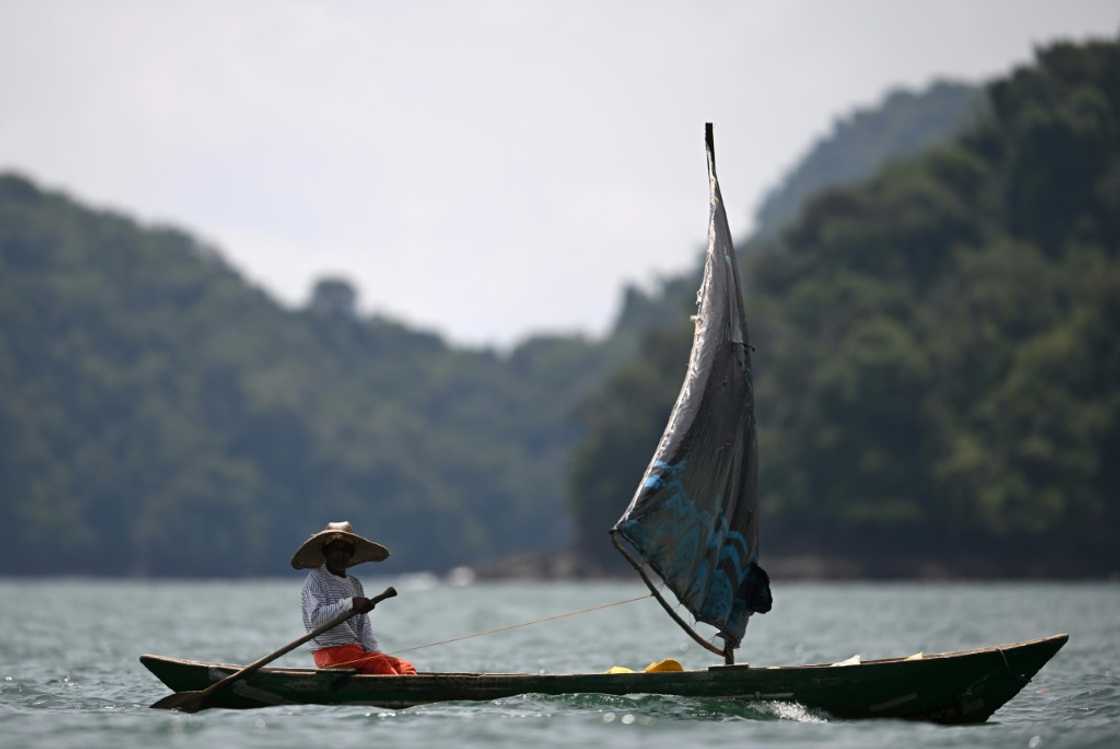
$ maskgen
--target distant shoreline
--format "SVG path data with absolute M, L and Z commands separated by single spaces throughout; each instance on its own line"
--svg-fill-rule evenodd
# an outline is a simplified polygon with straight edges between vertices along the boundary
M 979 559 L 959 559 L 953 563 L 923 558 L 863 561 L 819 555 L 771 555 L 761 561 L 775 582 L 1080 582 L 1120 582 L 1120 570 L 1098 573 L 1079 570 L 1073 564 L 1062 568 L 1038 564 L 1030 568 L 1010 562 Z M 445 570 L 400 570 L 387 573 L 371 568 L 359 570 L 361 578 L 406 578 L 429 579 L 431 584 L 469 585 L 475 583 L 516 581 L 559 582 L 633 581 L 638 579 L 631 569 L 611 569 L 592 564 L 571 551 L 525 553 Z M 47 572 L 0 572 L 0 582 L 38 579 L 107 580 L 164 582 L 179 581 L 217 582 L 249 579 L 287 581 L 301 578 L 303 573 L 278 569 L 275 574 L 222 575 L 218 576 L 187 572 L 183 574 L 109 574 L 69 571 Z
M 935 581 L 1092 580 L 1103 581 L 1120 580 L 1120 570 L 1101 573 L 1078 570 L 1074 564 L 1061 568 L 1037 564 L 1029 567 L 1012 562 L 980 559 L 962 559 L 952 563 L 937 559 L 919 558 L 863 561 L 819 555 L 775 555 L 762 558 L 762 563 L 773 580 L 800 581 L 883 581 L 900 580 Z M 633 579 L 635 574 L 628 569 L 612 570 L 595 567 L 570 552 L 553 552 L 516 555 L 474 567 L 473 572 L 479 580 L 529 579 L 546 581 L 560 580 Z

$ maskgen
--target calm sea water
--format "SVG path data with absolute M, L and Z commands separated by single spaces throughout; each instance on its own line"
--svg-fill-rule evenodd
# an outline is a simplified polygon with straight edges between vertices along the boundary
M 248 711 L 212 710 L 190 716 L 147 708 L 168 691 L 136 661 L 143 652 L 245 663 L 300 635 L 299 579 L 223 582 L 0 581 L 0 745 L 5 747 L 230 746 L 246 747 L 367 746 L 540 746 L 935 747 L 1120 747 L 1120 584 L 776 584 L 774 611 L 753 621 L 740 660 L 766 665 L 838 660 L 859 653 L 866 659 L 965 648 L 1068 632 L 1072 640 L 1042 672 L 984 726 L 950 727 L 895 721 L 839 721 L 790 703 L 756 704 L 650 696 L 524 696 L 487 703 L 453 703 L 395 711 L 365 707 L 279 707 Z M 686 639 L 651 599 L 574 618 L 410 653 L 420 670 L 594 672 L 618 665 L 640 668 L 653 659 L 676 657 L 688 667 L 708 666 L 714 659 Z M 457 587 L 418 577 L 398 580 L 365 579 L 371 593 L 392 582 L 402 594 L 377 609 L 374 624 L 387 651 L 642 594 L 639 583 L 481 584 Z M 297 650 L 278 664 L 310 666 L 309 652 Z

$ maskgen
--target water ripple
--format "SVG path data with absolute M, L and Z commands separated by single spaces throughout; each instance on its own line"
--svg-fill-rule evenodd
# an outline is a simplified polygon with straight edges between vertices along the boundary
M 299 634 L 298 580 L 207 583 L 68 582 L 0 583 L 0 732 L 5 746 L 231 746 L 279 749 L 325 743 L 341 747 L 381 743 L 437 747 L 485 746 L 662 747 L 721 745 L 780 747 L 1012 747 L 1030 749 L 1120 746 L 1120 647 L 1114 625 L 1120 618 L 1120 589 L 1115 585 L 785 585 L 780 609 L 752 623 L 742 657 L 758 664 L 835 660 L 859 651 L 866 658 L 969 647 L 1069 630 L 1071 644 L 987 725 L 954 728 L 896 721 L 840 721 L 794 703 L 647 695 L 524 695 L 488 702 L 445 703 L 402 710 L 361 707 L 284 706 L 256 711 L 208 711 L 195 715 L 168 714 L 146 707 L 167 692 L 135 659 L 142 651 L 245 663 Z M 711 662 L 710 656 L 689 643 L 655 606 L 606 610 L 592 616 L 418 653 L 417 662 L 424 669 L 507 671 L 600 672 L 616 664 L 638 665 L 669 655 L 696 669 Z M 389 649 L 634 595 L 634 587 L 622 584 L 474 585 L 468 591 L 422 580 L 377 616 L 378 631 Z M 70 619 L 51 606 L 63 599 L 86 615 Z M 288 665 L 309 665 L 306 651 L 285 658 Z

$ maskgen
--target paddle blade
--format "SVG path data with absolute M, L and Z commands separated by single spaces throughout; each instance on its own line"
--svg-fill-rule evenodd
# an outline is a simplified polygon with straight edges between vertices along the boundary
M 377 603 L 389 598 L 396 597 L 398 594 L 394 586 L 389 586 L 380 594 L 371 599 L 372 603 L 376 606 Z
M 207 695 L 202 691 L 185 691 L 171 694 L 149 706 L 154 709 L 176 710 L 187 713 L 197 712 L 208 707 L 206 700 Z

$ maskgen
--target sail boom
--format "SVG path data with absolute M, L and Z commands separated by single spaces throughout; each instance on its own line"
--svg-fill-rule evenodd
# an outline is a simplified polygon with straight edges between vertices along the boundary
M 705 639 L 687 622 L 679 615 L 664 597 L 653 580 L 652 581 L 641 563 L 636 560 L 619 541 L 619 534 L 612 530 L 611 535 L 612 542 L 627 561 L 631 564 L 650 590 L 655 599 L 659 602 L 668 614 L 696 643 L 717 655 L 721 655 L 727 660 L 731 659 L 733 650 L 728 643 L 723 650 L 718 648 Z

